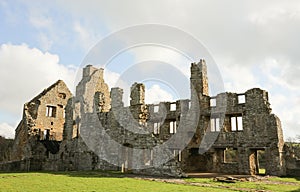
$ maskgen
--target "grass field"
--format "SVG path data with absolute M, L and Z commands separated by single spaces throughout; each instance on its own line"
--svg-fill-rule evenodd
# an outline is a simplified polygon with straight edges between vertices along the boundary
M 224 183 L 213 181 L 212 179 L 198 178 L 174 179 L 142 178 L 138 178 L 132 175 L 124 175 L 120 173 L 112 172 L 107 172 L 90 171 L 86 172 L 67 172 L 45 173 L 41 172 L 21 173 L 0 173 L 0 191 L 18 191 L 22 192 L 47 191 L 70 191 L 75 192 L 79 191 L 81 192 L 112 191 L 116 192 L 121 191 L 139 191 L 143 192 L 156 191 L 169 192 L 186 191 L 245 191 L 256 190 L 279 191 L 300 191 L 300 180 L 296 178 L 285 178 L 271 177 L 258 182 L 248 182 Z

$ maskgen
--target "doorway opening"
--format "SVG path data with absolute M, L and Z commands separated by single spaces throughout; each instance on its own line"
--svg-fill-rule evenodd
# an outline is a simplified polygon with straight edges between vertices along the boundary
M 249 157 L 250 173 L 252 175 L 265 175 L 266 173 L 266 161 L 265 150 L 263 149 L 252 149 L 251 148 Z

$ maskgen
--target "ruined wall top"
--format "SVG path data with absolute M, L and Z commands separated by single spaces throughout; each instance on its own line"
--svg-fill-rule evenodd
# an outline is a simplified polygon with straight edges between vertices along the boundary
M 207 72 L 207 68 L 206 63 L 204 59 L 202 59 L 196 64 L 197 63 L 192 63 L 191 66 L 191 87 L 192 90 L 195 89 L 197 93 L 203 95 L 208 96 L 209 94 L 208 79 Z M 192 92 L 192 96 L 194 94 L 196 94 Z
M 95 71 L 98 71 L 99 72 L 101 77 L 103 77 L 103 70 L 102 68 L 98 69 L 95 67 L 91 65 L 87 65 L 84 69 L 83 67 L 83 78 L 91 76 Z
M 94 101 L 95 95 L 97 92 L 102 94 L 98 94 L 98 98 L 101 104 L 100 108 L 100 112 L 105 112 L 109 111 L 111 102 L 110 99 L 110 94 L 108 85 L 105 83 L 103 75 L 103 69 L 101 68 L 99 69 L 91 65 L 87 65 L 83 70 L 83 75 L 82 79 L 79 83 L 76 88 L 76 92 L 75 103 L 77 102 L 84 104 L 83 108 L 81 110 L 86 113 L 92 113 L 94 110 L 95 104 L 94 106 Z
M 146 104 L 145 103 L 145 85 L 141 83 L 137 83 L 135 82 L 131 87 L 130 97 L 131 101 L 130 99 L 130 105 Z

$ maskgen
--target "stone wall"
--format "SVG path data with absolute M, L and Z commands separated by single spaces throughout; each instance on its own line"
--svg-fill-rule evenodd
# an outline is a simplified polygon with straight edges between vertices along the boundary
M 23 118 L 16 130 L 16 137 L 12 153 L 11 160 L 19 160 L 9 166 L 14 167 L 25 167 L 31 170 L 119 170 L 151 175 L 160 175 L 180 177 L 184 176 L 184 172 L 197 171 L 207 171 L 237 174 L 258 174 L 259 168 L 265 168 L 268 175 L 286 175 L 285 152 L 281 124 L 279 118 L 272 114 L 267 92 L 258 88 L 251 89 L 243 93 L 221 93 L 215 96 L 209 96 L 207 69 L 204 59 L 199 62 L 191 64 L 191 76 L 190 80 L 191 92 L 191 99 L 181 100 L 174 102 L 161 102 L 157 104 L 145 104 L 145 86 L 140 83 L 133 83 L 130 92 L 130 106 L 123 106 L 123 89 L 113 87 L 110 92 L 103 76 L 103 69 L 98 69 L 90 65 L 84 67 L 82 79 L 76 88 L 76 94 L 73 98 L 64 83 L 60 81 L 51 86 L 38 96 L 25 105 Z M 50 128 L 47 140 L 53 140 L 53 143 L 41 142 L 41 132 Z M 289 159 L 288 164 L 289 168 L 297 164 L 297 160 Z M 54 116 L 47 106 L 56 107 Z M 262 152 L 265 164 L 259 162 L 262 157 Z
M 16 129 L 15 138 L 13 146 L 11 150 L 11 154 L 8 160 L 16 161 L 32 157 L 32 152 L 36 147 L 36 140 L 46 140 L 63 141 L 63 133 L 65 121 L 65 109 L 68 101 L 72 95 L 66 85 L 63 81 L 59 80 L 48 88 L 43 90 L 44 91 L 24 105 L 23 113 L 23 117 L 21 121 Z

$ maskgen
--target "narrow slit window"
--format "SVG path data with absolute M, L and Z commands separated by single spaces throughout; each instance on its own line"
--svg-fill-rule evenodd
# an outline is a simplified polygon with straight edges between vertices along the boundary
M 214 132 L 215 128 L 215 119 L 211 119 L 210 122 L 211 131 Z
M 237 126 L 238 124 L 237 128 L 239 128 L 236 130 L 241 131 L 243 130 L 243 127 L 242 116 L 238 116 L 240 117 L 237 117 Z
M 178 154 L 179 152 L 178 156 L 178 160 L 179 162 L 182 161 L 182 157 L 181 150 L 179 150 Z
M 64 107 L 63 114 L 63 118 L 67 117 L 66 116 L 66 109 Z
M 215 119 L 215 123 L 216 127 L 215 125 L 215 131 L 220 131 L 220 122 L 219 118 L 217 118 Z
M 231 130 L 233 131 L 237 131 L 237 128 L 236 117 L 231 117 Z

